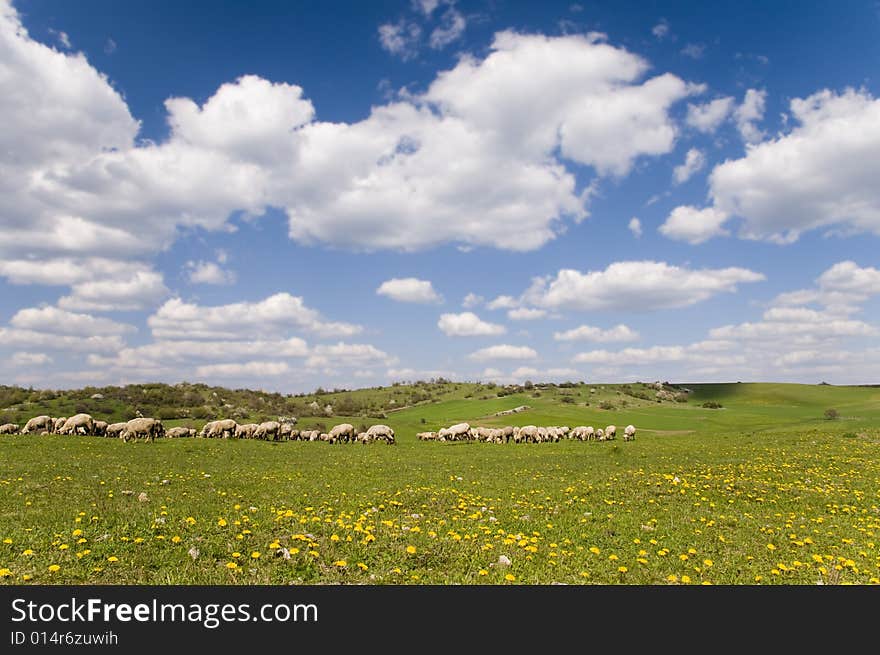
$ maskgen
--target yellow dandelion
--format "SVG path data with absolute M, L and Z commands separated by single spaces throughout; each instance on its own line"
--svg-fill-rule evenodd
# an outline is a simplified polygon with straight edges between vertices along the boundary
M 505 575 L 505 580 L 509 581 L 511 582 L 516 580 L 516 577 L 512 574 L 509 573 Z
M 3 541 L 3 543 L 8 545 L 13 543 L 11 538 L 5 538 Z
M 666 578 L 668 582 L 672 582 L 673 583 L 678 581 L 678 577 L 674 574 L 670 574 Z
M 703 563 L 706 567 L 710 567 L 713 566 L 714 562 L 710 559 L 705 559 L 704 558 Z
M 22 555 L 28 556 L 32 556 L 34 553 L 35 552 L 31 549 L 27 549 L 22 552 Z
M 347 567 L 347 563 L 346 560 L 338 560 L 333 563 L 333 565 L 338 567 L 343 568 Z
M 180 543 L 181 539 L 181 537 L 177 535 L 176 535 L 171 538 L 171 540 L 172 542 L 176 544 L 176 543 Z
M 29 574 L 25 574 L 21 577 L 24 581 L 28 581 L 32 579 L 33 576 Z
M 235 562 L 230 561 L 226 564 L 226 568 L 233 570 L 238 568 L 238 564 Z
M 406 552 L 409 554 L 415 554 L 417 550 L 415 546 L 409 545 L 406 548 Z
M 625 566 L 619 566 L 618 568 L 618 572 L 622 573 L 626 573 L 628 570 L 629 569 Z
M 681 580 L 681 582 L 685 584 L 689 584 L 691 582 L 691 578 L 687 575 L 682 575 Z
M 62 544 L 59 546 L 59 550 L 67 550 L 69 547 L 69 545 L 67 544 Z
M 218 526 L 223 527 L 227 526 L 228 525 L 227 521 L 223 518 L 220 518 L 217 523 Z
M 261 553 L 257 551 L 253 551 L 250 556 L 251 556 L 252 559 L 259 559 L 261 555 Z
M 331 541 L 333 542 L 337 542 L 341 539 L 340 538 L 337 534 L 333 534 L 330 538 Z
M 115 556 L 109 556 L 107 559 L 108 562 L 117 562 L 119 561 L 117 557 Z
M 681 554 L 678 558 L 682 561 L 687 561 L 689 558 L 690 557 L 686 554 Z
M 190 516 L 185 519 L 186 521 L 189 525 L 193 525 L 196 523 L 196 519 L 194 517 Z
M 478 575 L 482 576 L 486 576 L 488 575 L 488 571 L 485 569 L 480 569 L 478 573 Z
M 768 543 L 766 547 L 767 547 L 767 549 L 771 551 L 775 551 L 776 550 L 776 546 L 772 543 Z
M 280 547 L 280 543 L 277 541 L 272 541 L 274 542 L 270 543 L 268 547 L 271 549 L 279 549 Z
M 77 537 L 82 535 L 83 533 L 84 532 L 80 529 L 76 529 L 72 532 L 72 536 Z
M 61 567 L 57 564 L 53 564 L 48 567 L 48 570 L 53 573 L 59 571 Z
M 0 568 L 0 578 L 11 577 L 13 574 L 10 569 L 6 568 Z
M 757 575 L 754 577 L 754 581 L 756 582 L 760 582 L 763 580 L 763 576 L 759 575 Z
M 601 550 L 597 547 L 593 546 L 588 550 L 592 553 L 597 555 L 600 554 Z
M 241 557 L 241 553 L 239 552 L 233 552 L 232 555 L 233 558 L 237 558 Z
M 366 571 L 368 570 L 368 566 L 366 564 L 362 562 L 358 562 L 357 565 L 362 571 Z
M 612 554 L 607 558 L 611 561 L 616 561 L 619 559 L 617 555 L 616 554 Z

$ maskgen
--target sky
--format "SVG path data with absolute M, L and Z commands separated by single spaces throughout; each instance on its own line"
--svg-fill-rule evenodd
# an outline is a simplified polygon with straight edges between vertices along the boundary
M 375 2 L 0 0 L 0 382 L 42 388 L 185 381 L 295 393 L 322 388 L 355 388 L 438 377 L 511 383 L 529 381 L 767 381 L 845 384 L 880 383 L 880 26 L 880 2 L 541 2 L 422 0 Z

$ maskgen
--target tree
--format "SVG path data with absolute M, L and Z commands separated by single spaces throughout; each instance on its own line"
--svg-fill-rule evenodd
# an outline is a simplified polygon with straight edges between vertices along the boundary
M 530 380 L 525 380 L 523 385 L 524 389 L 532 389 L 534 385 L 532 381 Z
M 824 416 L 826 420 L 834 420 L 839 418 L 839 411 L 834 408 L 825 409 Z

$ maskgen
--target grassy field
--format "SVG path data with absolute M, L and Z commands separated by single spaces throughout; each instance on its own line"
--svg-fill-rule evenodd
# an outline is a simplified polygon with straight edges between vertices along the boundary
M 377 584 L 547 584 L 551 582 L 625 584 L 880 584 L 880 388 L 760 384 L 688 385 L 687 402 L 657 402 L 643 385 L 585 385 L 535 388 L 500 397 L 484 385 L 447 384 L 432 389 L 429 400 L 415 400 L 411 389 L 369 390 L 371 404 L 384 406 L 387 418 L 347 417 L 355 424 L 387 423 L 396 430 L 398 445 L 329 445 L 325 443 L 182 440 L 129 444 L 92 437 L 0 436 L 0 575 L 5 583 L 240 584 L 336 583 Z M 533 444 L 427 443 L 415 440 L 415 433 L 462 420 L 481 425 L 637 425 L 637 441 Z M 346 417 L 304 417 L 299 424 L 336 423 Z M 531 406 L 526 412 L 495 418 L 493 413 L 521 405 Z M 836 421 L 823 418 L 829 407 L 840 413 Z M 707 400 L 721 404 L 719 410 L 702 407 Z M 169 426 L 192 419 L 166 420 Z

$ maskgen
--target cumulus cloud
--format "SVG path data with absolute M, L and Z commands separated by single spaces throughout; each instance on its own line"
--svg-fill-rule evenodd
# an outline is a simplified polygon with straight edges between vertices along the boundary
M 792 118 L 798 123 L 788 134 L 749 147 L 744 158 L 727 161 L 715 167 L 710 177 L 710 194 L 716 210 L 743 219 L 740 237 L 783 243 L 795 242 L 803 232 L 822 227 L 838 226 L 851 232 L 869 232 L 880 234 L 880 124 L 880 103 L 867 92 L 850 89 L 840 94 L 825 90 L 803 99 L 792 99 L 790 106 Z
M 515 360 L 533 359 L 537 358 L 537 352 L 532 348 L 525 346 L 517 346 L 504 344 L 484 348 L 468 355 L 469 359 L 477 361 L 498 360 L 502 360 L 506 359 Z
M 235 272 L 222 268 L 218 263 L 203 261 L 188 261 L 186 266 L 190 283 L 195 284 L 222 285 L 234 284 L 236 277 Z
M 640 238 L 642 235 L 642 228 L 641 221 L 636 217 L 632 217 L 628 224 L 628 228 L 635 238 Z
M 691 269 L 653 261 L 627 261 L 613 263 L 603 271 L 582 272 L 570 269 L 560 270 L 555 277 L 536 278 L 523 297 L 531 304 L 546 308 L 588 311 L 603 310 L 648 311 L 689 306 L 721 293 L 735 293 L 739 284 L 764 280 L 763 274 L 736 267 L 717 269 Z
M 370 365 L 383 365 L 387 366 L 396 363 L 397 359 L 381 350 L 370 344 L 354 344 L 339 342 L 335 344 L 315 346 L 306 362 L 306 366 L 315 367 L 333 365 L 342 365 L 361 368 Z
M 431 48 L 439 50 L 460 39 L 463 35 L 467 26 L 467 21 L 464 15 L 453 7 L 449 7 L 444 13 L 441 20 L 441 24 L 434 29 L 431 34 L 429 40 L 429 44 Z
M 465 309 L 468 309 L 476 307 L 484 303 L 486 299 L 481 296 L 471 292 L 465 296 L 463 300 L 462 305 Z
M 155 305 L 168 295 L 169 291 L 165 285 L 161 273 L 149 270 L 136 270 L 129 275 L 114 279 L 101 279 L 77 283 L 72 286 L 72 293 L 59 299 L 59 306 L 66 309 L 89 311 L 129 311 L 147 308 Z
M 542 309 L 522 307 L 520 308 L 512 309 L 507 312 L 507 315 L 510 320 L 518 321 L 531 320 L 536 320 L 544 318 L 547 316 L 547 311 Z
M 484 321 L 475 314 L 471 312 L 456 313 L 445 313 L 441 315 L 438 321 L 438 327 L 442 332 L 448 336 L 488 336 L 504 334 L 506 330 L 504 326 Z
M 21 351 L 13 354 L 8 360 L 11 365 L 16 368 L 26 368 L 38 366 L 43 366 L 53 362 L 53 358 L 44 353 L 37 353 Z
M 323 336 L 349 336 L 363 331 L 361 326 L 346 323 L 325 321 L 317 311 L 306 306 L 302 298 L 283 292 L 255 302 L 246 301 L 216 306 L 202 306 L 176 298 L 166 301 L 147 321 L 154 337 L 158 339 L 223 339 L 250 338 L 281 333 L 291 329 L 300 329 Z
M 55 334 L 50 332 L 12 328 L 0 328 L 0 346 L 7 346 L 15 348 L 30 348 L 63 352 L 64 351 L 83 353 L 116 352 L 123 348 L 124 342 L 120 336 L 76 336 Z
M 120 369 L 136 369 L 145 365 L 153 367 L 168 364 L 202 360 L 220 361 L 262 358 L 303 358 L 309 355 L 310 351 L 306 342 L 298 337 L 288 339 L 235 341 L 161 340 L 135 347 L 124 348 L 111 356 L 99 355 L 90 355 L 87 362 L 93 366 Z
M 438 303 L 442 302 L 442 298 L 433 287 L 431 281 L 411 278 L 393 278 L 382 283 L 375 292 L 379 295 L 383 295 L 399 302 L 426 304 Z
M 832 314 L 804 308 L 790 308 L 782 307 L 768 309 L 763 316 L 763 320 L 756 322 L 747 322 L 735 325 L 727 325 L 710 330 L 710 337 L 714 339 L 762 340 L 767 339 L 782 339 L 797 344 L 812 343 L 824 339 L 842 337 L 858 337 L 877 336 L 878 329 L 862 321 L 838 317 Z
M 666 19 L 664 18 L 652 27 L 652 33 L 658 40 L 662 40 L 666 38 L 671 35 L 671 30 L 670 25 Z
M 379 40 L 382 48 L 391 54 L 397 56 L 406 61 L 415 57 L 418 52 L 418 45 L 422 31 L 421 27 L 415 22 L 404 19 L 401 19 L 395 23 L 385 23 L 380 25 L 378 29 Z
M 682 164 L 675 167 L 673 171 L 673 180 L 675 184 L 681 184 L 687 181 L 696 173 L 703 169 L 706 164 L 706 159 L 704 154 L 697 148 L 690 148 L 686 154 L 685 160 Z
M 267 361 L 252 361 L 243 363 L 218 364 L 204 365 L 196 368 L 196 375 L 200 378 L 208 380 L 215 378 L 260 378 L 264 376 L 278 376 L 286 374 L 291 370 L 287 362 Z
M 637 341 L 640 337 L 639 333 L 631 328 L 623 324 L 619 324 L 611 328 L 605 329 L 587 325 L 583 325 L 566 331 L 554 333 L 554 339 L 558 341 L 582 341 L 605 342 L 620 342 Z
M 715 132 L 730 115 L 734 109 L 735 101 L 734 97 L 722 97 L 703 104 L 687 104 L 686 124 L 700 132 L 710 134 Z
M 525 366 L 519 367 L 512 371 L 510 377 L 515 381 L 522 381 L 529 379 L 538 380 L 542 382 L 552 382 L 567 381 L 580 378 L 581 374 L 578 370 L 566 367 L 561 367 L 544 369 L 540 369 Z
M 701 209 L 691 206 L 679 206 L 672 211 L 666 221 L 658 228 L 661 234 L 673 240 L 685 241 L 693 245 L 697 245 L 715 237 L 730 235 L 728 231 L 722 225 L 728 220 L 729 216 L 713 207 Z
M 701 44 L 689 43 L 681 50 L 681 54 L 691 58 L 697 60 L 701 59 L 704 55 L 705 51 L 705 45 Z
M 575 356 L 573 361 L 577 363 L 596 364 L 615 366 L 649 366 L 667 363 L 683 363 L 718 366 L 726 366 L 746 363 L 744 356 L 727 354 L 707 353 L 692 346 L 654 346 L 649 348 L 627 348 L 619 351 L 597 350 L 580 353 Z
M 780 294 L 772 301 L 772 305 L 790 306 L 818 304 L 837 314 L 849 314 L 858 310 L 858 306 L 872 296 L 880 295 L 880 270 L 873 267 L 861 267 L 850 259 L 835 264 L 820 275 L 814 288 L 791 291 Z
M 766 90 L 748 89 L 741 104 L 734 110 L 734 117 L 739 131 L 743 139 L 748 143 L 752 144 L 760 142 L 764 136 L 764 132 L 757 127 L 755 123 L 763 119 L 766 103 Z
M 513 309 L 519 307 L 519 301 L 513 297 L 508 295 L 502 295 L 497 297 L 488 303 L 487 303 L 486 307 L 491 310 L 504 309 Z
M 136 331 L 133 326 L 104 318 L 99 318 L 86 314 L 72 313 L 56 307 L 47 306 L 39 308 L 30 308 L 19 310 L 10 320 L 10 325 L 21 330 L 30 330 L 55 334 L 87 337 L 92 336 L 101 336 L 122 335 Z

